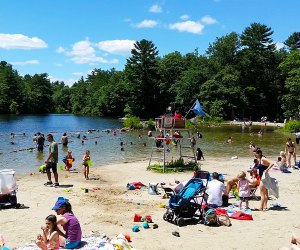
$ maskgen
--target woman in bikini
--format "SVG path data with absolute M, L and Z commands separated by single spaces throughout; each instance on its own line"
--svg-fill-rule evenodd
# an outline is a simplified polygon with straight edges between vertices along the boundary
M 295 165 L 296 165 L 296 148 L 295 143 L 291 140 L 293 139 L 289 138 L 288 139 L 286 143 L 285 150 L 286 156 L 287 154 L 288 167 L 291 167 L 291 158 L 293 157 Z

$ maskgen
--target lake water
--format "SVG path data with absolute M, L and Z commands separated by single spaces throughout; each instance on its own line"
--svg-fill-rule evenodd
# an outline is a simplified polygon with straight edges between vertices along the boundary
M 39 153 L 35 150 L 29 151 L 25 149 L 35 146 L 32 139 L 34 134 L 40 131 L 45 134 L 52 132 L 55 140 L 59 142 L 63 133 L 67 132 L 70 142 L 67 148 L 63 148 L 61 144 L 59 146 L 59 166 L 63 164 L 62 160 L 68 149 L 72 150 L 75 159 L 74 168 L 81 168 L 81 159 L 86 149 L 90 149 L 91 153 L 91 157 L 95 165 L 103 165 L 115 162 L 127 162 L 148 159 L 151 152 L 153 141 L 147 137 L 147 131 L 139 131 L 128 133 L 122 133 L 118 132 L 114 137 L 113 133 L 108 133 L 102 130 L 110 129 L 114 130 L 122 127 L 121 123 L 115 119 L 86 117 L 83 116 L 51 114 L 53 115 L 29 115 L 13 116 L 0 115 L 0 168 L 14 168 L 18 174 L 23 174 L 35 171 L 42 165 L 48 154 L 48 147 L 44 147 L 44 153 Z M 280 150 L 284 150 L 284 146 L 287 138 L 292 135 L 277 132 L 273 132 L 275 128 L 255 127 L 225 126 L 212 128 L 204 127 L 200 129 L 204 138 L 197 140 L 197 147 L 200 147 L 204 153 L 204 156 L 217 157 L 221 156 L 229 159 L 233 156 L 244 157 L 249 157 L 249 164 L 253 155 L 248 148 L 249 142 L 252 141 L 263 149 L 265 156 L 276 156 Z M 168 158 L 177 157 L 178 153 L 178 149 L 170 144 L 170 153 L 166 153 Z M 83 145 L 77 137 L 78 133 L 87 137 Z M 226 144 L 225 141 L 230 135 L 233 139 L 233 144 Z M 14 144 L 11 144 L 10 133 L 15 133 Z M 258 136 L 257 133 L 260 129 L 264 130 L 264 136 Z M 120 141 L 124 142 L 124 151 L 120 151 Z M 93 128 L 97 131 L 90 133 L 87 132 Z M 146 142 L 146 147 L 141 146 Z M 153 153 L 157 155 L 161 153 L 157 152 Z M 142 136 L 141 140 L 138 135 Z M 253 131 L 253 135 L 249 134 Z

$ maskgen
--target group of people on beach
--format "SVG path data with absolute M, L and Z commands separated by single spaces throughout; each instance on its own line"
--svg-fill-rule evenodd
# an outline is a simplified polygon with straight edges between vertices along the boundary
M 59 187 L 57 166 L 58 162 L 58 145 L 55 141 L 52 134 L 48 134 L 47 139 L 49 143 L 49 151 L 48 156 L 45 161 L 45 168 L 47 175 L 48 181 L 43 185 L 48 186 L 52 186 L 57 187 L 58 185 Z M 89 178 L 89 170 L 91 158 L 90 155 L 90 150 L 87 149 L 83 157 L 82 162 L 82 167 L 85 179 L 88 180 Z M 67 155 L 63 160 L 66 165 L 65 164 L 65 168 L 68 172 L 71 169 L 74 159 L 72 155 L 72 151 L 68 149 L 68 153 Z M 51 169 L 55 180 L 53 184 L 51 177 Z

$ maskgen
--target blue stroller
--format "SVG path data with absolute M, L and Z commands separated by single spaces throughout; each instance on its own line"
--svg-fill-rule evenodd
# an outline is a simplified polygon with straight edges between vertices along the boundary
M 202 219 L 203 212 L 202 207 L 203 200 L 207 200 L 207 194 L 205 193 L 206 189 L 206 186 L 200 178 L 191 178 L 188 182 L 179 192 L 178 194 L 172 195 L 169 201 L 169 206 L 162 218 L 166 221 L 173 222 L 173 218 L 175 224 L 182 227 L 185 223 L 185 219 L 191 219 L 196 216 L 196 213 L 199 212 L 199 220 Z M 201 198 L 199 203 L 198 198 Z M 204 177 L 208 178 L 207 176 Z

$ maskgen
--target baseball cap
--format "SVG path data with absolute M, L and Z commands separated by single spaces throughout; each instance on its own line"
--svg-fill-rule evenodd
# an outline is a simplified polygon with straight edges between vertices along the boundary
M 65 206 L 68 201 L 69 200 L 63 197 L 58 197 L 58 198 L 53 208 L 51 209 L 54 210 L 58 210 L 60 207 Z

